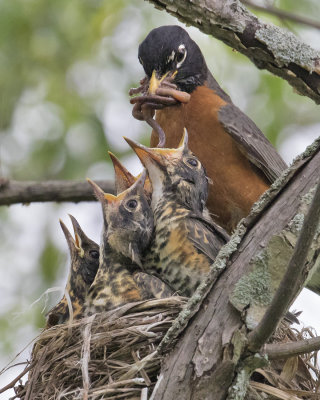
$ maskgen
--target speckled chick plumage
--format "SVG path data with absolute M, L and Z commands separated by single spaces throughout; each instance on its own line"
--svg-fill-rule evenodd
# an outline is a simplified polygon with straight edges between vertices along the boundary
M 147 169 L 153 189 L 152 198 L 152 208 L 154 213 L 155 231 L 153 240 L 150 249 L 146 254 L 144 260 L 144 267 L 146 272 L 156 274 L 166 281 L 176 291 L 181 295 L 190 296 L 201 281 L 207 274 L 218 252 L 228 239 L 226 232 L 211 220 L 205 210 L 205 204 L 208 192 L 208 180 L 204 169 L 200 162 L 188 148 L 188 139 L 186 130 L 184 136 L 177 149 L 148 148 L 126 139 Z
M 63 222 L 60 219 L 60 224 L 68 244 L 71 260 L 71 265 L 65 290 L 70 298 L 74 320 L 82 317 L 84 313 L 84 309 L 85 299 L 90 286 L 94 280 L 99 266 L 99 246 L 85 235 L 78 222 L 71 214 L 70 218 L 73 226 L 75 238 L 73 238 L 71 234 Z M 66 322 L 70 316 L 68 302 L 65 294 L 60 301 L 47 315 L 47 328 L 59 324 Z
M 98 273 L 90 289 L 87 301 L 87 314 L 109 310 L 130 302 L 138 301 L 154 297 L 151 288 L 157 286 L 151 282 L 155 278 L 141 272 L 141 255 L 150 242 L 153 230 L 153 214 L 147 197 L 144 191 L 144 185 L 146 174 L 145 172 L 130 188 L 115 196 L 105 193 L 96 185 L 92 183 L 95 193 L 102 206 L 104 222 L 101 243 L 101 253 Z M 151 283 L 148 284 L 149 278 Z

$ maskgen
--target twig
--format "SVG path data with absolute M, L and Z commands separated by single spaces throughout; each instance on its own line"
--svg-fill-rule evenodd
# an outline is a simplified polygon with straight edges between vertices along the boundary
M 266 344 L 265 351 L 269 359 L 285 359 L 294 356 L 302 354 L 309 353 L 313 351 L 316 351 L 320 349 L 320 336 L 303 340 L 295 342 Z
M 33 363 L 27 367 L 13 380 L 8 384 L 2 388 L 0 390 L 0 394 L 4 392 L 9 389 L 14 387 L 17 381 L 19 381 L 28 371 L 34 367 L 35 363 Z
M 46 355 L 48 351 L 48 348 L 44 348 L 44 349 L 39 359 L 36 364 L 35 369 L 32 370 L 32 380 L 29 380 L 30 382 L 27 388 L 27 391 L 25 396 L 25 400 L 31 400 L 32 398 L 32 396 L 34 385 L 37 380 L 44 362 Z
M 141 396 L 140 400 L 148 400 L 148 388 L 146 387 L 142 389 L 141 392 Z
M 279 9 L 270 5 L 266 6 L 267 7 L 261 6 L 250 0 L 241 0 L 241 2 L 247 6 L 248 6 L 257 10 L 265 12 L 276 16 L 280 18 L 280 19 L 284 19 L 299 23 L 305 25 L 316 28 L 316 29 L 320 29 L 320 24 L 314 20 L 312 20 L 303 16 L 299 16 L 297 15 L 284 10 Z
M 27 204 L 33 202 L 44 202 L 53 201 L 58 202 L 69 201 L 73 202 L 88 201 L 95 201 L 96 199 L 93 194 L 91 186 L 84 180 L 82 181 L 60 181 L 34 182 L 30 181 L 24 182 L 7 180 L 0 185 L 0 205 L 8 205 L 20 203 Z M 114 193 L 114 182 L 110 180 L 97 181 L 97 183 L 105 192 Z
M 319 224 L 320 216 L 320 181 L 319 181 L 311 204 L 308 212 L 306 216 L 299 236 L 292 256 L 285 274 L 275 295 L 269 307 L 265 313 L 262 319 L 255 329 L 248 335 L 248 348 L 252 351 L 258 351 L 266 342 L 273 332 L 299 290 L 303 285 L 306 278 L 305 273 L 305 263 L 310 246 Z
M 83 335 L 82 357 L 81 358 L 81 366 L 83 385 L 83 400 L 88 400 L 88 394 L 90 386 L 89 369 L 90 353 L 91 331 L 92 325 L 96 315 L 95 313 L 94 315 L 90 316 L 84 330 Z

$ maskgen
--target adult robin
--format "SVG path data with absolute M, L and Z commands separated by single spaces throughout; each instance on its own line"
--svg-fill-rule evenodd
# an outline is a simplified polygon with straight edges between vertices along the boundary
M 209 219 L 205 217 L 203 213 L 208 191 L 208 180 L 204 168 L 198 159 L 188 148 L 188 136 L 186 130 L 181 143 L 177 149 L 159 148 L 148 148 L 129 139 L 125 138 L 136 153 L 147 170 L 153 188 L 151 205 L 154 213 L 155 231 L 154 238 L 144 260 L 144 267 L 146 272 L 155 273 L 165 281 L 169 283 L 171 287 L 181 295 L 190 296 L 202 280 L 208 273 L 221 247 L 228 241 L 229 237 L 225 231 Z
M 137 93 L 141 90 L 147 90 L 146 95 L 131 99 L 132 103 L 144 102 L 143 97 L 156 108 L 163 108 L 156 111 L 156 120 L 166 134 L 166 147 L 170 148 L 177 147 L 185 126 L 189 134 L 189 147 L 203 164 L 212 183 L 207 204 L 208 209 L 218 223 L 230 232 L 237 224 L 239 220 L 248 214 L 252 205 L 287 166 L 278 153 L 251 119 L 233 104 L 229 96 L 223 91 L 210 72 L 200 49 L 184 29 L 178 26 L 162 26 L 151 31 L 139 47 L 138 56 L 146 74 L 143 84 L 139 90 L 132 90 L 131 93 Z M 177 96 L 177 91 L 189 93 L 190 97 L 186 103 L 181 103 L 181 97 Z M 152 130 L 151 147 L 155 147 L 158 142 L 158 136 L 155 130 Z M 171 87 L 178 89 L 170 92 Z
M 85 299 L 90 286 L 94 280 L 99 264 L 99 246 L 85 235 L 78 222 L 72 215 L 69 215 L 73 226 L 75 238 L 74 239 L 64 223 L 60 219 L 60 225 L 65 236 L 69 249 L 71 260 L 71 266 L 65 290 L 66 293 L 60 301 L 47 315 L 47 328 L 67 321 L 70 315 L 69 309 L 72 308 L 73 319 L 78 319 L 83 315 Z
M 95 194 L 102 206 L 104 224 L 103 225 L 100 264 L 97 274 L 89 292 L 86 305 L 88 314 L 109 310 L 130 302 L 138 301 L 154 297 L 168 297 L 171 293 L 164 283 L 155 277 L 141 272 L 141 254 L 149 244 L 153 230 L 153 217 L 149 202 L 144 190 L 144 185 L 146 177 L 145 171 L 136 182 L 128 189 L 115 196 L 104 192 L 101 188 L 92 181 L 87 180 L 92 186 Z

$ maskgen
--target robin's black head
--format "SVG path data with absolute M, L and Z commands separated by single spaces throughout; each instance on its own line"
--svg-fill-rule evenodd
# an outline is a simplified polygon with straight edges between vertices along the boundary
M 198 159 L 188 148 L 188 135 L 185 129 L 183 137 L 177 149 L 160 148 L 148 148 L 129 139 L 125 139 L 134 150 L 147 170 L 151 181 L 153 191 L 152 196 L 152 205 L 155 206 L 161 198 L 166 200 L 172 198 L 181 205 L 193 211 L 202 213 L 204 209 L 208 194 L 208 179 L 204 168 Z
M 190 37 L 184 29 L 178 26 L 173 25 L 169 25 L 153 29 L 139 46 L 138 57 L 150 82 L 149 90 L 154 91 L 160 83 L 163 77 L 169 75 L 175 76 L 173 82 L 177 85 L 180 90 L 190 93 L 198 86 L 201 86 L 207 78 L 207 65 L 199 47 Z
M 153 214 L 150 205 L 150 200 L 147 196 L 144 188 L 146 177 L 146 170 L 142 174 L 131 187 L 116 196 L 104 192 L 95 184 L 89 180 L 93 187 L 96 195 L 102 206 L 105 224 L 104 228 L 102 242 L 107 245 L 103 248 L 108 248 L 112 251 L 122 255 L 130 259 L 141 267 L 140 256 L 144 249 L 149 245 L 153 229 Z

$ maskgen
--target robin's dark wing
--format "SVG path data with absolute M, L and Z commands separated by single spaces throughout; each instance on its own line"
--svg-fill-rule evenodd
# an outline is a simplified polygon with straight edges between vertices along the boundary
M 276 178 L 280 176 L 283 171 L 288 167 L 275 149 L 251 119 L 242 112 L 239 108 L 234 105 L 229 97 L 221 88 L 212 76 L 208 71 L 207 86 L 214 90 L 217 95 L 227 102 L 227 105 L 221 107 L 218 114 L 219 120 L 225 129 L 239 145 L 241 150 L 257 168 L 263 171 L 270 183 L 274 182 Z
M 200 216 L 192 214 L 185 219 L 185 225 L 187 229 L 188 233 L 188 238 L 194 245 L 198 250 L 204 254 L 213 262 L 221 248 L 229 240 L 229 236 L 224 230 L 214 223 L 208 221 Z
M 169 297 L 173 295 L 173 290 L 165 283 L 158 278 L 152 275 L 141 272 L 136 272 L 133 277 L 139 288 L 143 290 L 144 293 L 146 293 L 146 297 L 154 297 L 159 299 Z
M 255 166 L 262 170 L 265 175 L 271 183 L 275 181 L 287 167 L 287 166 L 281 157 L 259 129 L 250 118 L 245 115 L 241 110 L 232 104 L 227 104 L 219 109 L 219 120 L 226 130 L 240 146 L 241 150 Z

